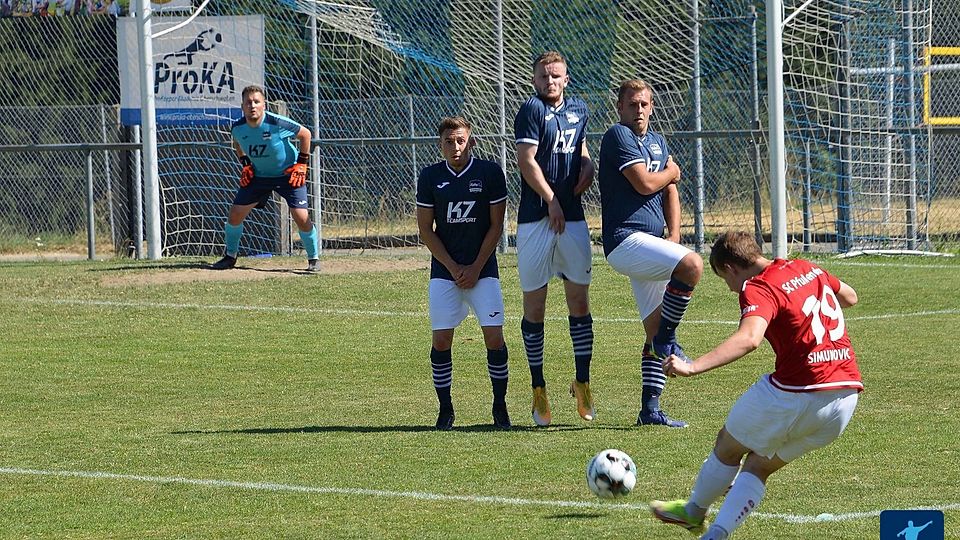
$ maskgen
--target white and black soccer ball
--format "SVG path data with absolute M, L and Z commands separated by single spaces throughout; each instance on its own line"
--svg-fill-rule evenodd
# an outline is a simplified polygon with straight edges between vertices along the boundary
M 587 465 L 586 476 L 588 486 L 593 493 L 602 498 L 613 498 L 630 494 L 636 483 L 636 466 L 631 457 L 624 452 L 616 449 L 608 449 L 600 452 L 593 457 Z

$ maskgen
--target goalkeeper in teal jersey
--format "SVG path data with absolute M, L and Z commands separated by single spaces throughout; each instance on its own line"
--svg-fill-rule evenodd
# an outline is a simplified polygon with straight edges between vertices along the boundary
M 247 86 L 242 93 L 242 118 L 234 122 L 231 129 L 233 144 L 242 168 L 237 191 L 225 226 L 225 256 L 211 265 L 211 269 L 222 270 L 233 268 L 237 260 L 244 218 L 273 191 L 286 200 L 298 229 L 308 260 L 307 272 L 319 272 L 317 229 L 309 218 L 306 182 L 311 140 L 311 133 L 307 128 L 288 118 L 265 111 L 265 90 L 258 86 Z M 293 137 L 298 141 L 296 147 L 292 142 Z

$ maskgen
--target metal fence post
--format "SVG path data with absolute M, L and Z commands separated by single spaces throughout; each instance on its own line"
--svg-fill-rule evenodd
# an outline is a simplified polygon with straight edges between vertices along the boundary
M 88 260 L 95 260 L 95 227 L 94 204 L 93 173 L 93 152 L 89 149 L 86 154 L 86 204 L 88 255 Z

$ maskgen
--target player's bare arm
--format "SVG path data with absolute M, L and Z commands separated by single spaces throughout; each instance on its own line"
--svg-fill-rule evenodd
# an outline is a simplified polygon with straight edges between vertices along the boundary
M 842 281 L 841 281 L 840 290 L 835 292 L 842 308 L 846 308 L 855 305 L 858 301 L 858 296 L 855 290 L 850 286 Z
M 647 164 L 643 162 L 636 163 L 621 171 L 637 192 L 643 195 L 651 195 L 661 190 L 670 184 L 678 182 L 680 177 L 680 170 L 678 165 L 669 157 L 667 164 L 663 170 L 656 172 L 651 172 L 647 170 Z
M 585 140 L 584 139 L 581 154 L 581 167 L 577 184 L 574 188 L 574 195 L 580 195 L 587 191 L 594 180 L 595 174 L 595 166 L 589 154 Z
M 432 208 L 416 207 L 416 216 L 419 233 L 422 241 L 438 261 L 443 264 L 455 279 L 459 279 L 463 271 L 463 266 L 455 262 L 449 254 L 446 248 L 434 229 L 434 211 Z
M 471 288 L 475 286 L 479 278 L 481 271 L 499 244 L 503 229 L 505 217 L 506 201 L 501 202 L 490 206 L 490 227 L 485 235 L 476 259 L 472 264 L 464 267 L 461 277 L 456 279 L 456 285 L 461 288 Z
M 757 349 L 763 340 L 768 324 L 766 320 L 757 316 L 751 316 L 742 319 L 736 332 L 714 349 L 690 363 L 684 361 L 675 355 L 671 355 L 663 361 L 663 369 L 665 374 L 671 377 L 681 376 L 686 377 L 703 373 L 730 363 Z
M 301 125 L 300 129 L 296 135 L 299 145 L 299 152 L 302 154 L 310 154 L 311 150 L 311 141 L 312 135 L 309 129 Z
M 565 220 L 562 209 L 549 183 L 544 176 L 542 170 L 536 161 L 535 157 L 538 146 L 528 143 L 516 144 L 518 164 L 523 179 L 548 205 L 548 213 L 551 229 L 559 235 L 565 230 Z
M 668 232 L 667 239 L 672 242 L 680 244 L 680 231 L 681 211 L 678 186 L 674 182 L 665 186 L 662 202 L 663 213 Z

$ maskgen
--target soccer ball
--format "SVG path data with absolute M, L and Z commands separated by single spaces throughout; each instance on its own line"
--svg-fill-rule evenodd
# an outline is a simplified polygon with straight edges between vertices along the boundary
M 587 465 L 586 476 L 588 486 L 595 495 L 602 498 L 612 498 L 622 496 L 631 492 L 636 483 L 636 466 L 631 457 L 624 452 L 616 449 L 608 449 L 600 452 L 593 457 Z

